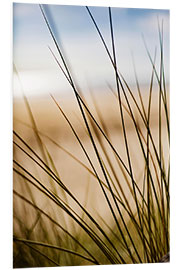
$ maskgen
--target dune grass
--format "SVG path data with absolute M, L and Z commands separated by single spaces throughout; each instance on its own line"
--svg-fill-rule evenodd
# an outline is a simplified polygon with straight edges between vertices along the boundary
M 30 129 L 34 132 L 38 150 L 32 146 L 14 129 L 14 179 L 20 187 L 17 191 L 14 183 L 14 267 L 64 266 L 81 265 L 116 264 L 159 262 L 163 255 L 169 253 L 169 202 L 170 198 L 169 191 L 169 157 L 168 164 L 164 160 L 164 142 L 162 138 L 162 116 L 166 121 L 166 127 L 167 145 L 170 141 L 168 94 L 165 78 L 163 47 L 163 26 L 158 25 L 160 50 L 160 71 L 156 67 L 156 49 L 154 56 L 151 56 L 144 38 L 143 38 L 148 58 L 152 65 L 152 71 L 150 78 L 147 108 L 145 104 L 134 65 L 139 101 L 128 83 L 119 70 L 116 55 L 116 48 L 113 24 L 113 13 L 108 7 L 111 42 L 111 47 L 109 49 L 90 9 L 86 6 L 87 14 L 91 20 L 108 56 L 113 70 L 116 83 L 116 89 L 111 89 L 119 108 L 118 118 L 120 123 L 126 158 L 121 157 L 121 154 L 111 140 L 111 133 L 99 108 L 96 98 L 91 94 L 97 116 L 92 112 L 86 99 L 76 86 L 65 58 L 48 21 L 42 5 L 40 5 L 41 12 L 59 55 L 59 60 L 50 47 L 52 55 L 59 69 L 63 73 L 71 87 L 75 97 L 86 135 L 94 150 L 96 162 L 91 157 L 73 124 L 54 96 L 50 97 L 69 127 L 69 132 L 73 133 L 75 143 L 79 144 L 88 162 L 88 166 L 79 159 L 76 154 L 67 150 L 60 144 L 39 130 L 29 103 L 24 94 L 24 99 L 31 121 Z M 93 180 L 98 182 L 106 204 L 111 214 L 111 223 L 107 222 L 105 217 L 98 213 L 89 211 L 86 205 L 89 191 L 89 187 L 84 186 L 85 202 L 81 202 L 66 185 L 57 169 L 52 157 L 45 143 L 45 139 L 49 141 L 81 166 Z M 144 169 L 141 183 L 136 177 L 130 149 L 128 130 L 126 124 L 126 116 L 130 119 L 139 144 L 139 148 L 144 160 Z M 151 129 L 151 113 L 153 89 L 155 82 L 158 86 L 158 140 L 155 139 Z M 27 160 L 37 169 L 37 173 L 32 172 L 30 167 L 24 165 L 18 155 L 23 156 L 23 160 Z M 109 154 L 111 152 L 118 166 L 118 173 Z M 26 220 L 27 216 L 33 221 L 30 226 Z M 40 204 L 39 200 L 48 206 L 48 210 Z M 127 194 L 122 183 L 126 183 L 128 190 Z

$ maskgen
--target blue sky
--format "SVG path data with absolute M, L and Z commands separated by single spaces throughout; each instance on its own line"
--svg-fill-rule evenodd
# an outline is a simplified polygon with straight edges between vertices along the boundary
M 55 48 L 41 13 L 39 6 L 35 4 L 26 4 L 16 3 L 13 8 L 13 34 L 14 62 L 17 68 L 23 84 L 24 90 L 27 95 L 42 94 L 58 91 L 69 91 L 69 85 L 55 62 L 48 48 L 49 45 L 57 56 L 58 56 Z M 107 82 L 115 85 L 113 68 L 99 38 L 97 33 L 85 7 L 81 6 L 44 5 L 45 11 L 60 45 L 63 49 L 76 79 L 80 87 L 84 89 L 89 85 L 94 88 L 105 87 Z M 142 34 L 144 34 L 148 48 L 153 56 L 155 47 L 159 49 L 158 28 L 158 17 L 160 22 L 163 20 L 164 32 L 164 53 L 165 57 L 164 61 L 168 80 L 169 80 L 169 10 L 143 9 L 112 8 L 112 13 L 118 66 L 120 70 L 130 84 L 134 84 L 135 81 L 132 60 L 133 53 L 137 72 L 140 83 L 144 84 L 149 83 L 152 68 L 145 49 L 142 39 Z M 111 51 L 111 44 L 108 14 L 108 8 L 104 7 L 90 7 L 90 9 Z M 15 77 L 14 84 L 14 94 L 18 96 L 18 84 Z M 157 63 L 159 59 L 157 56 Z

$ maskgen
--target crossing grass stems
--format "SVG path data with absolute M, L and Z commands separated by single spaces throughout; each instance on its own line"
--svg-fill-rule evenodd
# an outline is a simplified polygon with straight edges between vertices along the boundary
M 14 267 L 41 266 L 117 264 L 159 262 L 163 256 L 169 252 L 169 203 L 170 199 L 169 188 L 170 167 L 164 163 L 162 135 L 162 115 L 164 114 L 166 121 L 166 130 L 169 144 L 170 140 L 168 93 L 165 77 L 163 47 L 163 25 L 158 24 L 160 51 L 160 68 L 159 73 L 156 67 L 156 60 L 157 48 L 153 58 L 143 37 L 146 52 L 152 66 L 148 96 L 148 106 L 146 110 L 136 72 L 136 81 L 140 103 L 137 102 L 137 98 L 128 83 L 119 70 L 116 55 L 116 48 L 113 24 L 113 12 L 109 6 L 108 11 L 111 42 L 111 48 L 109 48 L 95 19 L 89 7 L 85 7 L 99 38 L 109 58 L 114 74 L 117 89 L 111 89 L 116 98 L 119 109 L 119 121 L 121 125 L 127 160 L 127 165 L 110 139 L 108 127 L 99 110 L 96 100 L 92 95 L 98 119 L 93 114 L 85 98 L 74 82 L 70 69 L 48 21 L 43 6 L 39 5 L 40 10 L 51 37 L 57 50 L 59 59 L 55 55 L 54 51 L 49 48 L 58 67 L 67 80 L 74 93 L 88 138 L 92 145 L 97 160 L 97 164 L 92 160 L 82 141 L 70 120 L 54 96 L 50 97 L 68 125 L 76 141 L 80 146 L 90 166 L 86 166 L 81 160 L 38 129 L 28 100 L 24 94 L 23 96 L 31 121 L 31 128 L 34 133 L 39 150 L 38 152 L 14 129 L 14 149 L 23 155 L 42 171 L 48 178 L 50 185 L 43 182 L 38 174 L 34 175 L 29 168 L 24 166 L 14 155 L 14 181 L 22 182 L 28 192 L 28 197 L 22 192 L 13 188 L 14 202 L 20 204 L 24 215 L 32 211 L 34 220 L 30 227 L 22 221 L 18 211 L 14 210 L 14 221 L 18 224 L 19 230 L 14 229 L 14 256 L 13 261 Z M 99 184 L 102 193 L 104 197 L 104 203 L 107 204 L 112 217 L 112 224 L 108 224 L 100 214 L 94 215 L 87 210 L 86 203 L 82 204 L 69 188 L 65 185 L 58 172 L 52 157 L 44 142 L 45 137 L 47 139 L 85 169 Z M 131 119 L 135 133 L 138 139 L 140 150 L 144 159 L 143 188 L 140 187 L 133 171 L 132 158 L 129 150 L 128 133 L 125 120 L 125 113 Z M 158 112 L 158 144 L 154 140 L 150 124 L 152 100 L 154 81 L 158 84 L 159 97 Z M 33 189 L 37 190 L 40 198 L 45 198 L 52 206 L 51 211 L 47 211 L 38 205 Z M 105 141 L 116 160 L 123 179 L 119 178 L 104 143 Z M 146 131 L 144 135 L 132 107 L 134 106 Z M 122 185 L 122 181 L 126 181 L 132 201 L 127 196 Z M 77 212 L 69 203 L 69 198 L 77 205 L 81 213 Z M 65 216 L 68 216 L 72 226 L 69 228 Z M 100 176 L 96 166 L 100 167 L 103 176 Z M 88 198 L 89 188 L 83 190 Z M 58 215 L 62 218 L 63 225 L 59 222 Z M 15 73 L 18 77 L 18 72 L 14 64 Z M 106 159 L 101 156 L 102 151 Z M 58 211 L 54 212 L 55 206 Z

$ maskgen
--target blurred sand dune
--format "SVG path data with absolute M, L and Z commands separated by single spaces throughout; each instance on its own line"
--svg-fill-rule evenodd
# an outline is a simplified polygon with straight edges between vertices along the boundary
M 50 95 L 46 97 L 28 98 L 29 103 L 36 123 L 39 130 L 54 137 L 63 139 L 67 140 L 71 136 L 71 132 L 66 121 L 62 116 L 60 111 L 53 100 Z M 118 99 L 110 92 L 97 92 L 93 94 L 95 102 L 106 125 L 111 132 L 114 132 L 121 128 L 121 123 L 119 110 Z M 54 95 L 56 100 L 68 117 L 76 130 L 83 135 L 84 131 L 84 125 L 82 117 L 75 97 L 72 95 L 61 97 Z M 20 122 L 32 125 L 27 110 L 22 98 L 14 101 L 14 129 L 22 129 L 23 127 Z M 150 122 L 152 126 L 158 125 L 158 92 L 154 91 L 152 97 Z M 99 120 L 91 97 L 88 94 L 86 98 L 88 106 L 95 117 L 99 124 Z M 131 130 L 134 126 L 131 118 L 124 107 L 124 113 L 126 128 Z M 131 98 L 129 100 L 132 110 L 139 125 L 142 125 L 142 120 Z M 144 91 L 143 96 L 143 102 L 147 114 L 148 102 L 148 91 Z M 140 103 L 140 99 L 137 92 L 133 92 L 137 102 L 139 105 L 142 112 L 142 107 Z M 122 100 L 123 106 L 124 104 L 128 110 L 127 104 L 123 96 Z M 164 120 L 164 111 L 162 117 L 162 123 Z M 23 130 L 24 133 L 23 136 L 26 137 L 25 131 Z M 27 135 L 29 138 L 29 131 Z M 130 96 L 127 94 L 128 98 Z
M 96 179 L 85 169 L 62 150 L 56 146 L 46 138 L 42 136 L 41 137 L 52 157 L 61 178 L 67 186 L 83 204 L 86 201 L 88 209 L 92 212 L 94 208 L 103 216 L 109 217 L 108 210 L 104 203 L 104 197 Z M 43 98 L 29 98 L 29 102 L 38 130 L 47 135 L 75 156 L 82 162 L 91 169 L 88 161 L 66 121 L 51 97 Z M 94 94 L 95 99 L 101 115 L 108 131 L 108 136 L 122 158 L 127 165 L 127 159 L 122 131 L 121 122 L 119 111 L 118 100 L 110 91 L 106 92 L 98 92 Z M 91 144 L 76 101 L 74 96 L 67 96 L 61 97 L 54 95 L 57 101 L 67 115 L 96 167 L 101 178 L 104 179 L 98 164 L 93 148 Z M 124 108 L 125 123 L 128 141 L 132 162 L 134 175 L 142 188 L 143 175 L 145 163 L 137 136 L 132 120 Z M 36 139 L 31 128 L 24 124 L 32 125 L 26 107 L 22 100 L 14 100 L 14 130 L 40 154 Z M 158 140 L 158 92 L 154 90 L 152 98 L 150 125 L 154 140 L 157 146 Z M 169 160 L 169 149 L 167 137 L 167 129 L 164 114 L 164 109 L 162 109 L 162 125 L 163 151 L 166 164 Z M 116 160 L 113 153 L 103 138 L 102 141 L 106 148 L 112 163 L 119 178 L 123 186 L 127 191 L 127 186 L 121 174 Z M 147 137 L 147 132 L 131 98 L 129 98 L 130 103 L 137 122 L 145 138 Z M 32 171 L 37 174 L 37 170 L 15 148 L 13 155 Z M 99 124 L 100 122 L 92 101 L 88 95 L 87 104 L 93 113 Z M 146 112 L 148 107 L 148 91 L 144 91 L 143 100 Z M 105 162 L 106 159 L 98 142 L 97 144 L 99 151 Z M 14 187 L 20 190 L 21 186 L 16 182 L 16 176 L 14 176 Z M 140 106 L 140 100 L 137 92 L 134 92 L 137 101 Z M 89 182 L 88 199 L 85 198 L 86 190 Z M 127 104 L 126 103 L 123 97 L 123 104 Z M 72 203 L 73 207 L 77 207 Z

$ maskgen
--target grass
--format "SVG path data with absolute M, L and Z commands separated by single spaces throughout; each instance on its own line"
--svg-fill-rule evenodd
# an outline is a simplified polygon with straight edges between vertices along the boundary
M 147 101 L 145 104 L 134 63 L 134 67 L 138 96 L 133 91 L 119 70 L 116 55 L 116 48 L 113 24 L 113 15 L 110 7 L 108 9 L 112 51 L 111 53 L 90 9 L 86 6 L 87 14 L 91 20 L 108 56 L 113 70 L 116 83 L 116 89 L 109 87 L 115 97 L 119 112 L 116 116 L 120 125 L 125 152 L 125 158 L 111 139 L 111 133 L 102 114 L 95 96 L 91 93 L 96 114 L 90 108 L 88 102 L 79 89 L 77 89 L 66 60 L 53 32 L 41 5 L 40 9 L 50 34 L 57 50 L 59 59 L 55 55 L 50 47 L 52 56 L 71 87 L 75 97 L 81 118 L 81 124 L 94 152 L 95 159 L 91 156 L 70 119 L 55 98 L 51 96 L 52 100 L 69 127 L 69 131 L 73 134 L 74 140 L 80 147 L 86 159 L 87 163 L 82 162 L 76 154 L 72 153 L 52 138 L 38 129 L 29 101 L 24 94 L 24 100 L 31 121 L 30 125 L 24 123 L 34 134 L 37 147 L 24 140 L 18 131 L 14 130 L 14 191 L 14 257 L 13 262 L 15 267 L 35 267 L 85 265 L 112 264 L 142 263 L 159 262 L 163 255 L 169 252 L 169 202 L 170 198 L 169 191 L 169 159 L 165 163 L 164 147 L 169 147 L 170 134 L 169 123 L 168 90 L 165 79 L 163 47 L 163 25 L 158 24 L 160 51 L 160 68 L 159 73 L 156 67 L 157 49 L 152 57 L 144 38 L 143 38 L 148 57 L 152 67 Z M 107 221 L 105 217 L 98 213 L 88 210 L 87 203 L 90 186 L 83 186 L 85 198 L 83 203 L 66 184 L 56 166 L 53 156 L 44 141 L 48 141 L 56 147 L 85 170 L 89 179 L 97 182 L 104 200 L 104 204 L 108 208 L 111 215 L 111 222 Z M 126 124 L 127 116 L 130 121 L 139 146 L 139 150 L 143 158 L 143 171 L 138 179 L 134 163 L 134 159 L 130 145 L 129 129 Z M 151 121 L 152 99 L 155 82 L 158 86 L 158 117 L 157 140 L 152 132 Z M 162 119 L 165 119 L 166 130 L 162 129 Z M 167 138 L 167 144 L 163 142 L 164 131 Z

